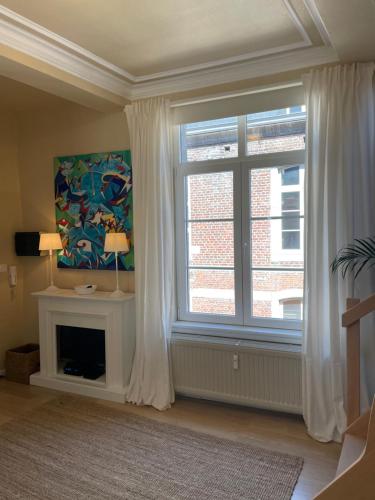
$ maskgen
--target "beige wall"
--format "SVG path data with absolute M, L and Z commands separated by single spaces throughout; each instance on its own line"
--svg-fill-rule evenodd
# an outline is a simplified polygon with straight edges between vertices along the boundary
M 13 249 L 13 235 L 16 230 L 31 231 L 55 231 L 53 171 L 53 156 L 124 149 L 130 146 L 126 118 L 120 108 L 114 112 L 101 113 L 64 100 L 48 96 L 37 106 L 27 106 L 25 111 L 17 116 L 7 115 L 0 119 L 0 147 L 2 162 L 0 166 L 0 206 L 4 214 L 0 219 L 0 262 L 17 263 L 19 274 L 19 283 L 16 290 L 11 293 L 4 274 L 0 274 L 0 370 L 3 369 L 4 350 L 23 341 L 38 341 L 37 300 L 30 297 L 31 292 L 45 288 L 48 280 L 47 271 L 48 267 L 47 258 L 31 257 L 16 258 Z M 301 71 L 296 71 L 177 94 L 170 96 L 172 100 L 201 96 L 293 80 L 300 77 Z M 101 290 L 112 290 L 115 278 L 113 272 L 95 271 L 59 270 L 55 269 L 55 281 L 59 287 L 70 287 L 82 283 L 96 283 Z M 134 291 L 134 273 L 121 272 L 120 277 L 122 289 Z M 47 108 L 34 110 L 44 103 Z
M 67 102 L 62 106 L 52 111 L 30 112 L 19 117 L 19 162 L 23 223 L 23 230 L 28 231 L 55 231 L 53 160 L 55 156 L 125 149 L 129 148 L 129 139 L 126 118 L 122 111 L 111 113 L 101 113 Z M 31 292 L 45 288 L 48 280 L 48 259 L 41 257 L 23 257 L 22 261 L 24 272 L 24 313 L 28 319 L 28 324 L 25 340 L 37 340 L 37 313 L 36 300 L 29 296 Z M 93 271 L 61 270 L 55 269 L 55 283 L 61 288 L 71 288 L 76 284 L 95 283 L 102 290 L 112 290 L 115 285 L 115 274 L 110 271 Z M 120 284 L 123 290 L 131 292 L 134 288 L 134 273 L 120 272 Z
M 31 292 L 45 288 L 48 280 L 48 258 L 24 257 L 16 259 L 13 249 L 13 235 L 16 230 L 31 231 L 55 231 L 53 168 L 53 160 L 55 156 L 125 149 L 129 146 L 129 137 L 125 115 L 119 107 L 118 111 L 103 113 L 66 101 L 46 95 L 44 100 L 36 106 L 26 106 L 27 110 L 15 116 L 6 117 L 0 121 L 0 148 L 3 162 L 0 166 L 0 188 L 1 192 L 0 205 L 4 213 L 12 215 L 0 217 L 0 262 L 17 263 L 19 270 L 19 285 L 12 295 L 7 285 L 6 276 L 0 273 L 0 371 L 3 367 L 3 357 L 6 349 L 23 341 L 38 341 L 37 301 L 30 296 Z M 88 283 L 96 283 L 101 290 L 111 290 L 114 286 L 114 272 L 97 271 L 59 270 L 55 268 L 55 281 L 58 286 L 70 288 L 77 284 Z M 293 79 L 297 74 L 286 73 L 268 78 L 235 83 L 230 85 L 207 88 L 170 97 L 174 99 L 208 94 L 264 84 Z M 121 287 L 128 291 L 134 291 L 134 273 L 120 272 Z M 11 165 L 10 170 L 4 165 Z
M 22 343 L 24 330 L 23 325 L 23 281 L 21 259 L 15 257 L 14 248 L 14 232 L 22 229 L 22 219 L 20 195 L 20 188 L 17 155 L 17 127 L 15 116 L 2 113 L 0 120 L 0 245 L 0 264 L 17 265 L 18 275 L 18 286 L 14 289 L 10 289 L 8 285 L 7 273 L 0 273 L 0 370 L 4 369 L 4 354 L 7 349 Z

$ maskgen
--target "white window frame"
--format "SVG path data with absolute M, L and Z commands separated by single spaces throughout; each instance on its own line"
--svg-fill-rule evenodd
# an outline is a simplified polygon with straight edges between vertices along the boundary
M 300 339 L 301 335 L 302 322 L 297 320 L 288 320 L 272 318 L 256 318 L 251 316 L 251 271 L 250 216 L 242 216 L 250 213 L 248 190 L 249 190 L 249 178 L 251 169 L 292 166 L 305 163 L 305 150 L 299 150 L 247 156 L 246 127 L 246 115 L 238 117 L 238 157 L 223 159 L 189 162 L 180 162 L 180 126 L 174 126 L 175 178 L 175 190 L 176 210 L 175 214 L 176 232 L 177 300 L 178 308 L 176 325 L 181 324 L 174 331 L 186 328 L 194 334 L 194 325 L 197 325 L 197 333 L 201 333 L 206 323 L 208 329 L 225 336 L 233 336 L 237 338 L 259 338 L 259 333 L 265 332 L 264 340 L 277 340 L 290 342 L 290 339 Z M 188 251 L 187 216 L 186 177 L 195 174 L 204 174 L 233 171 L 233 195 L 235 286 L 235 294 L 236 312 L 235 316 L 199 313 L 189 312 L 188 283 Z M 304 271 L 303 267 L 289 270 Z

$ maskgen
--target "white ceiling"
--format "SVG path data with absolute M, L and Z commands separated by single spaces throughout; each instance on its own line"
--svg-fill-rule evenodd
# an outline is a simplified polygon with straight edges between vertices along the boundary
M 125 101 L 155 95 L 171 94 L 261 77 L 332 62 L 368 61 L 375 59 L 375 0 L 21 0 L 0 0 L 0 74 L 89 106 L 93 101 L 99 109 L 122 105 Z
M 186 66 L 216 62 L 220 60 L 254 53 L 279 51 L 281 47 L 293 48 L 303 45 L 308 36 L 314 37 L 317 46 L 323 44 L 311 19 L 306 13 L 302 0 L 287 1 L 275 0 L 104 0 L 1 0 L 3 5 L 27 18 L 136 76 L 146 75 L 180 68 Z
M 341 61 L 349 62 L 358 61 L 375 61 L 375 0 L 315 0 L 316 4 L 328 30 L 331 42 L 335 48 Z

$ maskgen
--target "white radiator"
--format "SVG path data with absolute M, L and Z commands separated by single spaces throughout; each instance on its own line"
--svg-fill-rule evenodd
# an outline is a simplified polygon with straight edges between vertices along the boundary
M 273 344 L 250 341 L 239 341 L 228 339 L 218 339 L 196 335 L 174 334 L 171 340 L 171 347 L 173 379 L 176 392 L 182 395 L 250 406 L 260 408 L 301 414 L 301 355 L 299 346 Z

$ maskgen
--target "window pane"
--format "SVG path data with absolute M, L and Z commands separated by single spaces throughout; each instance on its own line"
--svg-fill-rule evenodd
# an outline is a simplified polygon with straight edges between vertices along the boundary
M 192 266 L 206 266 L 229 267 L 234 267 L 234 243 L 233 222 L 193 222 L 188 225 L 189 237 L 189 264 Z
M 190 162 L 217 159 L 236 157 L 238 156 L 238 121 L 237 117 L 231 117 L 222 119 L 193 123 L 182 125 L 180 129 L 181 135 L 180 139 L 181 145 L 181 158 L 182 162 Z
M 250 184 L 250 195 L 251 217 L 259 217 L 282 216 L 282 211 L 291 210 L 299 210 L 299 213 L 293 215 L 303 215 L 304 208 L 301 197 L 303 190 L 303 185 L 299 184 L 299 191 L 297 191 L 298 187 L 294 188 L 290 191 L 290 187 L 282 185 L 281 179 L 284 168 L 276 167 L 270 168 L 257 168 L 251 169 L 249 180 Z M 303 175 L 304 167 L 302 164 L 299 168 L 299 173 L 300 183 L 303 183 Z
M 281 200 L 282 202 L 281 207 L 282 211 L 292 211 L 299 210 L 300 208 L 300 193 L 298 192 L 284 192 L 282 193 L 281 194 Z
M 298 107 L 288 108 L 247 115 L 247 153 L 251 155 L 271 153 L 285 151 L 300 150 L 305 148 L 305 107 Z
M 282 234 L 282 248 L 285 249 L 300 249 L 300 232 L 298 231 L 289 231 L 285 232 L 285 230 Z
M 297 299 L 302 301 L 303 291 L 303 272 L 295 271 L 256 271 L 254 270 L 252 274 L 252 314 L 254 317 L 267 318 L 283 318 L 283 304 L 286 300 Z
M 235 299 L 234 276 L 234 270 L 228 270 L 192 269 L 189 269 L 189 312 L 209 314 L 235 315 Z
M 293 302 L 283 303 L 283 319 L 290 319 L 301 320 L 302 318 L 302 305 L 301 301 L 297 301 Z
M 283 231 L 282 226 L 286 219 L 274 219 L 270 220 L 253 220 L 251 224 L 251 267 L 282 267 L 303 268 L 303 249 L 302 245 L 303 237 L 303 220 L 297 219 L 300 226 L 300 231 Z M 295 246 L 284 246 L 291 240 L 294 242 Z M 285 250 L 293 250 L 293 252 L 285 252 Z M 296 238 L 299 245 L 296 245 Z M 293 235 L 284 237 L 285 235 Z
M 299 230 L 300 228 L 300 217 L 286 216 L 282 219 L 282 230 Z
M 233 218 L 233 172 L 222 172 L 206 174 L 192 175 L 188 176 L 187 181 L 187 190 L 188 218 L 192 220 L 199 219 L 229 219 Z
M 300 181 L 299 180 L 299 166 L 296 166 L 292 167 L 286 168 L 282 170 L 282 184 L 283 186 L 292 185 L 298 185 Z

